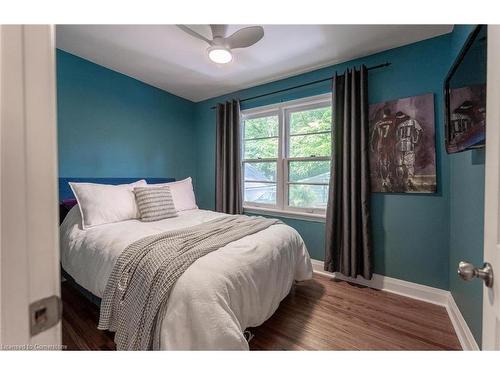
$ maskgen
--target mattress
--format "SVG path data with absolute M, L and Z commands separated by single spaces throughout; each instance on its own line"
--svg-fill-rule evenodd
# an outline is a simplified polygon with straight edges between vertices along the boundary
M 167 350 L 208 350 L 212 349 L 247 350 L 248 344 L 243 334 L 245 328 L 259 326 L 274 313 L 281 301 L 289 292 L 294 280 L 300 281 L 312 278 L 312 268 L 310 258 L 303 240 L 293 228 L 281 223 L 231 243 L 199 259 L 191 265 L 177 281 L 172 290 L 161 326 L 156 327 L 160 340 L 160 348 Z M 224 214 L 198 209 L 179 212 L 178 217 L 148 223 L 137 220 L 132 220 L 102 225 L 82 231 L 79 208 L 75 206 L 70 211 L 60 227 L 61 261 L 62 267 L 78 284 L 98 297 L 102 297 L 109 277 L 116 261 L 123 250 L 130 244 L 146 236 L 191 226 L 211 220 Z

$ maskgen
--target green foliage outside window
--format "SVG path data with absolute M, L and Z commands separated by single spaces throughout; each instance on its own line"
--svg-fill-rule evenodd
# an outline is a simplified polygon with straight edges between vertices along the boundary
M 278 129 L 279 123 L 278 116 L 270 116 L 266 117 L 261 117 L 257 118 L 249 119 L 245 121 L 245 131 L 244 138 L 249 139 L 269 137 L 277 137 L 279 133 Z
M 326 108 L 321 108 L 297 112 L 292 112 L 290 120 L 290 135 L 296 134 L 311 133 L 316 132 L 327 131 L 331 129 L 331 118 L 332 114 L 331 107 L 324 107 Z
M 295 112 L 291 112 L 290 117 L 289 157 L 329 157 L 331 153 L 331 118 L 332 114 L 331 107 L 327 107 Z M 263 117 L 246 120 L 244 129 L 244 159 L 278 158 L 279 126 L 278 116 L 274 116 Z M 306 162 L 291 162 L 289 166 L 290 181 L 301 182 L 311 182 L 328 183 L 330 161 L 308 161 Z M 325 192 L 328 188 L 324 186 L 294 185 L 289 189 L 289 202 L 291 206 L 306 207 L 320 207 L 326 204 Z M 273 176 L 276 169 L 275 163 L 256 162 L 251 166 L 261 172 L 263 176 Z M 274 137 L 265 139 L 256 139 L 254 138 Z

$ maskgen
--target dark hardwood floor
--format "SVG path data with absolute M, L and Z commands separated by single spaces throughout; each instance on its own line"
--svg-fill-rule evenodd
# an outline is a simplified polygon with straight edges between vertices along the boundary
M 460 345 L 444 307 L 438 306 L 389 293 L 355 285 L 321 276 L 315 275 L 312 280 L 295 285 L 273 316 L 261 326 L 249 329 L 254 335 L 250 343 L 251 350 L 461 350 Z M 96 330 L 99 314 L 98 308 L 86 299 L 68 283 L 62 283 L 63 313 L 63 344 L 70 350 L 115 350 L 112 333 Z

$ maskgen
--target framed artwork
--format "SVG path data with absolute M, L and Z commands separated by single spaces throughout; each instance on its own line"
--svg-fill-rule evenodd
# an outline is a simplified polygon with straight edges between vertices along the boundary
M 371 105 L 369 109 L 369 135 L 371 188 L 373 192 L 408 193 L 436 193 L 436 164 L 434 94 L 429 94 L 399 99 Z

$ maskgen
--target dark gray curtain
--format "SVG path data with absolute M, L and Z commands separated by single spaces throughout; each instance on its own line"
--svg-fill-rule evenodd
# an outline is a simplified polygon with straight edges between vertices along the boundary
M 240 169 L 240 106 L 239 101 L 234 100 L 217 104 L 216 155 L 216 211 L 231 214 L 242 214 L 242 209 Z
M 332 272 L 339 272 L 350 277 L 362 276 L 367 279 L 372 279 L 372 242 L 370 208 L 370 184 L 368 150 L 368 119 L 367 68 L 363 65 L 360 70 L 348 70 L 342 75 L 335 75 L 333 82 L 333 97 L 332 156 L 329 194 L 326 219 L 325 270 Z

